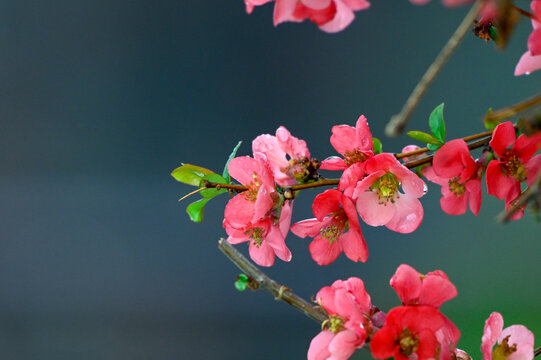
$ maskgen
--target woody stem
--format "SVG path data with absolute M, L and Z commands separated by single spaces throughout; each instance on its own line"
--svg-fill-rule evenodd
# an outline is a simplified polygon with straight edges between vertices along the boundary
M 249 278 L 251 282 L 255 282 L 258 284 L 257 289 L 262 289 L 274 295 L 276 300 L 282 300 L 295 308 L 311 319 L 319 323 L 323 323 L 328 318 L 325 312 L 292 292 L 292 290 L 278 283 L 269 277 L 259 269 L 223 238 L 218 241 L 218 247 L 229 259 L 234 264 Z

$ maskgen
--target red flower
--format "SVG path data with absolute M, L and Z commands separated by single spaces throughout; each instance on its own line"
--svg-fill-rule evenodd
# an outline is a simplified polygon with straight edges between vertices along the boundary
M 339 191 L 334 189 L 330 189 L 316 196 L 312 206 L 313 212 L 316 218 L 304 220 L 294 224 L 291 228 L 291 231 L 298 236 L 303 238 L 307 236 L 314 237 L 309 247 L 312 258 L 320 265 L 327 265 L 333 262 L 339 255 L 343 251 L 348 258 L 354 261 L 360 261 L 365 262 L 368 257 L 368 252 L 366 244 L 361 232 L 360 226 L 353 201 Z
M 449 280 L 446 274 L 440 270 L 430 272 L 425 275 L 418 272 L 412 267 L 403 263 L 397 269 L 390 281 L 390 284 L 396 292 L 404 305 L 426 305 L 438 308 L 446 301 L 452 299 L 457 295 L 457 291 L 455 287 Z
M 362 163 L 374 155 L 372 136 L 365 116 L 361 115 L 358 119 L 355 128 L 347 125 L 340 125 L 332 127 L 332 134 L 330 141 L 337 152 L 341 154 L 344 158 L 332 157 L 324 160 L 321 165 L 321 169 L 330 170 L 343 170 L 356 163 Z
M 443 211 L 450 215 L 459 215 L 465 213 L 469 204 L 470 210 L 476 215 L 479 213 L 482 195 L 481 180 L 477 175 L 478 168 L 479 166 L 470 154 L 467 145 L 463 139 L 458 139 L 447 142 L 439 149 L 434 156 L 432 167 L 427 167 L 422 170 L 427 179 L 442 186 L 441 191 L 443 196 L 440 200 L 440 204 Z
M 507 207 L 521 192 L 520 184 L 524 181 L 531 185 L 541 165 L 541 155 L 533 156 L 538 151 L 541 146 L 541 133 L 537 133 L 529 137 L 523 134 L 516 138 L 515 130 L 511 122 L 506 122 L 497 126 L 494 131 L 490 145 L 499 158 L 490 162 L 487 167 L 486 175 L 487 193 L 495 196 L 500 199 L 505 199 Z M 523 212 L 516 212 L 514 219 L 520 218 Z
M 388 313 L 384 325 L 373 337 L 370 343 L 372 356 L 377 359 L 386 359 L 393 356 L 396 360 L 403 360 L 414 359 L 418 360 L 439 359 L 449 359 L 460 336 L 458 329 L 444 316 L 436 308 L 429 306 L 401 306 L 393 309 Z

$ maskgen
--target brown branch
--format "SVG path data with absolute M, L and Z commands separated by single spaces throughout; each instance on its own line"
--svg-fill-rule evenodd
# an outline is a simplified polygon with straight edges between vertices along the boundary
M 522 207 L 526 205 L 529 201 L 531 199 L 539 193 L 539 189 L 541 185 L 541 171 L 539 171 L 533 183 L 519 196 L 517 198 L 509 209 L 500 213 L 497 218 L 497 221 L 501 223 L 505 223 L 509 221 L 510 217 Z
M 486 116 L 486 121 L 500 121 L 514 116 L 521 112 L 541 103 L 541 93 L 530 98 L 507 107 L 494 111 Z
M 298 310 L 311 319 L 321 324 L 328 318 L 325 312 L 292 292 L 292 290 L 278 283 L 266 275 L 223 238 L 218 241 L 218 248 L 252 281 L 254 281 L 258 284 L 257 288 L 262 289 L 274 295 L 275 299 L 284 301 Z
M 445 64 L 469 30 L 478 13 L 483 1 L 477 0 L 474 4 L 454 33 L 440 52 L 434 61 L 427 70 L 419 82 L 410 95 L 399 114 L 393 116 L 386 126 L 385 130 L 385 134 L 390 137 L 395 137 L 401 134 L 405 128 L 408 121 L 423 95 Z
M 541 354 L 541 347 L 538 347 L 538 348 L 534 350 L 534 357 L 536 357 Z

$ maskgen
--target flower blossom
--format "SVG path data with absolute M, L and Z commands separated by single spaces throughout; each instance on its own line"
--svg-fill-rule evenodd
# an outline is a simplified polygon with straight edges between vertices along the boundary
M 441 191 L 443 196 L 440 200 L 440 204 L 443 211 L 450 215 L 459 215 L 465 213 L 469 204 L 470 209 L 476 216 L 480 210 L 482 194 L 481 180 L 477 175 L 479 165 L 472 157 L 465 141 L 461 139 L 456 139 L 446 143 L 438 150 L 434 156 L 432 166 L 423 169 L 423 173 L 427 179 L 442 186 Z
M 533 359 L 534 353 L 534 334 L 522 325 L 513 325 L 503 329 L 503 316 L 499 313 L 493 312 L 486 321 L 482 338 L 481 350 L 483 355 L 483 360 L 529 360 Z M 498 344 L 494 349 L 496 343 Z
M 363 221 L 372 226 L 380 226 L 384 225 L 391 230 L 402 233 L 409 233 L 417 229 L 423 218 L 423 207 L 418 199 L 426 193 L 426 184 L 414 173 L 402 165 L 392 154 L 382 153 L 369 158 L 364 165 L 366 176 L 358 180 L 352 195 L 356 202 L 357 210 Z M 403 193 L 399 192 L 402 187 Z
M 412 267 L 403 263 L 397 269 L 390 281 L 390 284 L 396 292 L 403 304 L 404 305 L 426 305 L 438 308 L 446 301 L 454 298 L 457 294 L 456 288 L 450 281 L 445 273 L 440 270 L 430 272 L 425 275 L 418 272 Z
M 300 140 L 292 135 L 285 127 L 281 126 L 276 130 L 276 136 L 266 134 L 258 136 L 252 143 L 252 149 L 255 157 L 267 161 L 273 173 L 276 182 L 281 186 L 289 186 L 309 180 L 317 178 L 317 170 L 319 163 L 315 160 L 310 160 L 310 153 L 304 140 Z
M 338 280 L 331 285 L 323 288 L 316 294 L 316 300 L 327 312 L 330 318 L 322 324 L 322 331 L 312 339 L 307 356 L 308 360 L 318 360 L 322 359 L 345 360 L 349 358 L 357 348 L 364 346 L 371 327 L 368 314 L 371 310 L 371 299 L 366 291 L 362 280 L 354 276 L 344 281 Z
M 264 161 L 245 156 L 232 159 L 228 166 L 229 174 L 249 189 L 240 193 L 229 201 L 225 208 L 223 225 L 228 235 L 228 242 L 235 244 L 243 242 L 249 242 L 249 252 L 252 259 L 261 266 L 270 266 L 274 263 L 275 255 L 285 261 L 289 261 L 292 255 L 284 242 L 290 225 L 292 209 L 292 201 L 286 201 L 281 204 L 280 197 L 275 188 L 273 176 Z
M 312 258 L 320 265 L 327 265 L 333 262 L 339 255 L 343 251 L 348 258 L 355 262 L 359 261 L 366 262 L 368 255 L 367 247 L 361 231 L 360 226 L 354 204 L 352 200 L 337 190 L 330 189 L 316 196 L 312 207 L 315 218 L 303 220 L 292 225 L 291 231 L 298 236 L 303 238 L 307 236 L 314 237 L 309 247 Z
M 374 151 L 372 137 L 366 117 L 362 114 L 358 119 L 355 127 L 344 125 L 333 126 L 330 141 L 335 150 L 343 156 L 343 158 L 335 157 L 331 157 L 324 160 L 321 165 L 321 169 L 330 170 L 344 170 L 356 163 L 363 163 L 374 155 Z
M 348 26 L 353 20 L 355 16 L 353 11 L 363 10 L 367 9 L 371 4 L 366 0 L 275 0 L 274 15 L 274 25 L 276 26 L 283 22 L 301 22 L 308 19 L 318 25 L 321 30 L 330 33 L 339 32 Z M 249 15 L 256 6 L 262 5 L 273 0 L 245 0 L 246 10 Z
M 526 181 L 529 186 L 534 180 L 535 176 L 541 167 L 541 155 L 532 156 L 538 151 L 541 146 L 541 132 L 536 133 L 531 136 L 521 135 L 517 138 L 514 127 L 511 122 L 505 122 L 497 126 L 494 131 L 490 145 L 499 158 L 490 162 L 487 167 L 486 174 L 487 193 L 495 196 L 500 199 L 504 199 L 506 203 L 506 208 L 510 207 L 511 202 L 517 198 L 521 191 L 520 183 Z M 511 219 L 515 220 L 521 217 L 523 212 L 517 211 Z
M 370 343 L 370 347 L 373 357 L 377 359 L 386 359 L 393 356 L 396 360 L 406 360 L 410 359 L 423 360 L 434 359 L 439 360 L 450 359 L 460 335 L 458 329 L 437 309 L 431 306 L 419 305 L 421 306 L 402 306 L 394 308 L 388 313 L 383 327 L 375 333 Z
M 534 71 L 541 69 L 541 0 L 533 0 L 530 4 L 533 14 L 538 20 L 532 19 L 533 30 L 529 36 L 527 45 L 528 49 L 521 57 L 518 62 L 515 69 L 514 75 L 517 76 L 525 74 L 529 74 Z

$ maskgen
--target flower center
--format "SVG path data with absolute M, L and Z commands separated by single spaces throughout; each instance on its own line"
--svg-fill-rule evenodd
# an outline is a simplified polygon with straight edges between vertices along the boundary
M 509 339 L 510 335 L 509 335 L 503 339 L 496 347 L 493 352 L 492 360 L 504 360 L 513 353 L 517 351 L 517 346 L 518 345 L 514 344 L 511 346 L 509 346 Z
M 344 327 L 345 319 L 339 315 L 335 314 L 330 316 L 328 322 L 329 320 L 328 330 L 336 334 L 337 333 L 344 329 Z
M 357 149 L 354 149 L 351 153 L 348 149 L 344 154 L 345 159 L 345 163 L 348 167 L 355 163 L 365 161 L 368 157 L 368 156 Z
M 332 219 L 330 224 L 320 230 L 320 234 L 322 238 L 326 239 L 331 244 L 335 243 L 337 240 L 348 227 L 347 217 L 342 209 L 331 214 Z
M 514 177 L 517 181 L 522 182 L 526 180 L 526 173 L 524 168 L 524 164 L 522 162 L 519 157 L 510 151 L 508 151 L 502 160 L 504 163 L 504 168 L 508 176 Z
M 394 204 L 395 198 L 399 197 L 398 191 L 400 184 L 398 180 L 395 175 L 391 173 L 387 173 L 378 179 L 370 188 L 373 191 L 377 192 L 380 205 L 381 204 L 386 205 L 390 201 Z
M 252 176 L 254 178 L 253 179 L 250 183 L 246 185 L 248 189 L 244 192 L 244 196 L 246 200 L 253 202 L 255 202 L 257 198 L 257 194 L 258 194 L 261 183 L 257 174 L 257 173 L 254 172 Z
M 254 227 L 244 232 L 245 235 L 249 236 L 249 238 L 253 240 L 254 246 L 255 244 L 257 248 L 261 245 L 264 238 L 264 229 L 259 227 Z
M 460 183 L 459 181 L 459 177 L 455 177 L 451 179 L 450 179 L 448 183 L 449 187 L 449 190 L 454 193 L 456 197 L 460 197 L 464 194 L 465 190 L 465 185 Z
M 419 341 L 419 337 L 417 334 L 411 333 L 409 329 L 405 328 L 400 335 L 399 340 L 400 352 L 407 356 L 409 356 L 414 353 L 418 350 Z
M 303 183 L 310 180 L 314 180 L 318 178 L 317 170 L 319 169 L 320 164 L 317 159 L 310 159 L 306 157 L 302 157 L 297 159 L 293 158 L 288 161 L 288 166 L 280 169 L 284 173 L 298 182 Z

